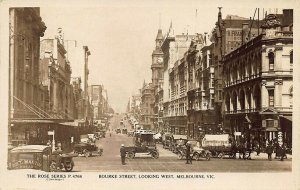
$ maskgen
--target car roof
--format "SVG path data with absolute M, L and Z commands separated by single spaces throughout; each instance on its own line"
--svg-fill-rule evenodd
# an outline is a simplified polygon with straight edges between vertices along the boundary
M 20 146 L 12 149 L 11 152 L 42 152 L 48 148 L 49 149 L 51 149 L 51 147 L 44 145 L 27 145 L 23 146 Z
M 183 139 L 187 139 L 187 136 L 185 135 L 173 135 L 173 138 L 176 139 L 181 139 L 179 138 Z

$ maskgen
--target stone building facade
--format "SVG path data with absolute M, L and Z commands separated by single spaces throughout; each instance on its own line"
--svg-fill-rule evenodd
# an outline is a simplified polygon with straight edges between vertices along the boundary
M 54 39 L 44 39 L 41 41 L 40 56 L 40 80 L 43 85 L 47 87 L 48 91 L 47 102 L 47 112 L 52 115 L 56 118 L 65 119 L 74 119 L 74 110 L 75 106 L 74 99 L 73 88 L 71 84 L 71 67 L 69 62 L 66 57 L 66 51 L 63 43 L 63 39 L 59 36 Z
M 143 129 L 154 130 L 153 119 L 153 115 L 154 115 L 153 111 L 154 105 L 154 89 L 151 83 L 147 84 L 145 82 L 141 90 L 141 110 L 140 121 L 139 123 L 142 128 L 143 126 Z
M 39 131 L 39 125 L 37 122 L 39 118 L 43 120 L 46 116 L 42 111 L 45 107 L 45 99 L 46 91 L 39 82 L 39 59 L 40 39 L 44 34 L 46 27 L 40 16 L 40 9 L 27 7 L 28 8 L 10 8 L 9 11 L 9 123 L 8 130 L 10 142 L 15 141 L 25 141 L 21 143 L 35 142 L 43 136 Z
M 262 32 L 259 36 L 245 43 L 240 47 L 225 56 L 224 60 L 223 77 L 225 83 L 224 92 L 224 110 L 225 108 L 224 121 L 225 127 L 228 128 L 233 135 L 237 132 L 241 132 L 242 136 L 248 140 L 256 140 L 262 143 L 266 143 L 271 140 L 276 140 L 280 143 L 286 142 L 290 147 L 292 140 L 292 105 L 293 91 L 293 42 L 292 19 L 285 20 L 285 14 L 289 14 L 291 10 L 284 10 L 283 15 L 269 14 L 263 21 L 261 26 Z
M 210 39 L 214 45 L 213 49 L 214 73 L 214 92 L 215 96 L 214 100 L 215 104 L 216 117 L 215 119 L 218 124 L 223 128 L 223 112 L 224 112 L 222 104 L 223 104 L 223 91 L 224 85 L 223 80 L 223 60 L 224 56 L 240 46 L 245 41 L 251 39 L 260 34 L 259 25 L 259 21 L 231 15 L 227 15 L 224 19 L 222 16 L 221 8 L 219 8 L 218 16 L 215 28 L 213 29 L 212 34 Z M 251 30 L 249 29 L 251 25 Z

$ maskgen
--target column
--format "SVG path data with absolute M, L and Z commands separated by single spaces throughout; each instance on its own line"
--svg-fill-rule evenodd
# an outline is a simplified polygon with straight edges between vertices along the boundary
M 54 78 L 53 83 L 53 91 L 52 96 L 53 94 L 53 110 L 51 110 L 55 113 L 57 113 L 58 100 L 57 99 L 57 82 L 56 78 Z
M 274 97 L 274 106 L 277 107 L 281 107 L 282 105 L 282 83 L 283 85 L 282 79 L 275 79 L 274 86 L 275 84 Z
M 266 45 L 263 45 L 262 48 L 261 60 L 263 61 L 261 62 L 262 68 L 262 72 L 266 72 L 268 69 L 268 65 L 267 67 L 268 61 L 266 50 Z
M 282 69 L 282 53 L 283 47 L 282 43 L 277 43 L 275 47 L 275 51 L 274 70 L 277 71 L 281 71 Z
M 266 88 L 266 80 L 262 80 L 261 85 L 262 86 L 261 91 L 261 98 L 262 108 L 264 108 L 268 106 L 268 92 Z M 256 105 L 256 109 L 258 106 L 259 105 Z

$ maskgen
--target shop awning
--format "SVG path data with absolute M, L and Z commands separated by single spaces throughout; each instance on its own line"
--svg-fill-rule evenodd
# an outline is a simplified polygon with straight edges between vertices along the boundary
M 292 116 L 280 116 L 280 117 L 288 120 L 292 122 Z
M 79 126 L 79 122 L 77 121 L 73 121 L 75 122 L 66 122 L 58 123 L 65 126 L 79 127 L 77 126 Z
M 55 123 L 51 120 L 35 119 L 12 119 L 10 122 L 13 124 L 40 124 L 38 123 L 48 124 Z
M 273 132 L 278 131 L 278 129 L 274 127 L 269 127 L 264 130 L 266 131 Z

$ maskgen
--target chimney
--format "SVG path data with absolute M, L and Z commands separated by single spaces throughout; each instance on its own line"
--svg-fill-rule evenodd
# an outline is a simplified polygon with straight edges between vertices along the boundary
M 248 38 L 249 28 L 249 23 L 243 23 L 242 26 L 242 45 L 246 43 L 246 42 L 250 40 Z

